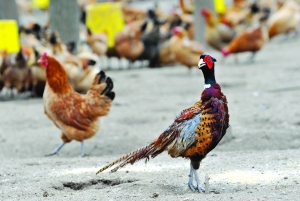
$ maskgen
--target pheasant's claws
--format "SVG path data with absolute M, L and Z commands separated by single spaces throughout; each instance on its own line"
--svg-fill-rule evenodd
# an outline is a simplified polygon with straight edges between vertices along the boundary
M 195 185 L 191 182 L 190 183 L 189 181 L 188 186 L 194 193 L 197 189 L 199 192 L 200 193 L 204 193 L 205 191 L 205 189 L 201 186 L 200 185 L 196 187 L 197 186 L 193 186 Z
M 196 189 L 196 188 L 192 183 L 188 183 L 189 188 L 194 192 Z
M 198 188 L 198 191 L 204 193 L 205 191 L 205 189 L 201 186 L 200 185 L 196 188 Z

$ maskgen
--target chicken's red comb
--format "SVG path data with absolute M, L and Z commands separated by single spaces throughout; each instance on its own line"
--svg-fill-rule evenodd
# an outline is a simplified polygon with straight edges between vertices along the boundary
M 177 26 L 172 29 L 172 33 L 175 35 L 180 32 L 181 32 L 182 28 L 181 30 L 181 27 Z
M 209 13 L 207 9 L 206 8 L 202 8 L 201 10 L 200 8 L 200 14 L 204 17 L 208 16 Z
M 47 53 L 45 51 L 38 61 L 38 63 L 41 63 L 41 65 L 47 67 L 49 65 L 48 60 L 46 57 L 47 57 Z
M 47 56 L 47 52 L 44 52 L 42 56 L 40 57 L 45 58 Z

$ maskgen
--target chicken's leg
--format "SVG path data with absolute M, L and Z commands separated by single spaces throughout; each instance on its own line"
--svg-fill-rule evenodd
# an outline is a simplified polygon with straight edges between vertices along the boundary
M 256 54 L 256 52 L 252 52 L 252 54 L 249 59 L 249 63 L 254 63 L 254 59 Z
M 81 156 L 83 157 L 87 156 L 86 155 L 84 151 L 84 141 L 81 141 Z
M 234 55 L 235 63 L 236 64 L 238 64 L 239 63 L 238 56 L 237 54 Z
M 51 156 L 57 154 L 58 154 L 59 150 L 67 143 L 63 142 L 59 145 L 59 146 L 54 149 L 51 153 L 44 155 L 47 156 Z

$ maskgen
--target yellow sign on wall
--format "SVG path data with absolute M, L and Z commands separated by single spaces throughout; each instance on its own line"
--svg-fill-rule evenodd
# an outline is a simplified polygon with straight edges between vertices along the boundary
M 214 0 L 215 11 L 220 14 L 221 14 L 225 13 L 226 9 L 226 5 L 225 0 Z
M 92 5 L 89 5 L 86 10 L 87 12 L 86 24 L 89 29 L 90 29 L 92 33 L 99 33 L 104 32 L 107 34 L 108 40 L 108 47 L 113 47 L 114 45 L 114 39 L 116 34 L 124 29 L 124 19 L 121 5 L 122 4 L 118 3 L 106 2 L 108 3 L 100 3 Z
M 16 21 L 14 20 L 0 20 L 0 50 L 6 50 L 7 53 L 14 53 L 19 52 L 20 48 L 20 44 L 18 30 L 18 26 Z
M 33 0 L 33 2 L 32 2 L 34 7 L 36 8 L 43 9 L 47 9 L 49 5 L 49 1 L 51 0 Z

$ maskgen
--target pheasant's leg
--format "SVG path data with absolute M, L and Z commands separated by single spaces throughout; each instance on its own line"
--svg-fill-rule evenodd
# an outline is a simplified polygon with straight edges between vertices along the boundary
M 67 143 L 63 142 L 59 145 L 59 146 L 54 149 L 51 153 L 44 155 L 47 156 L 51 156 L 57 154 L 58 154 L 59 150 Z
M 192 166 L 192 163 L 190 166 L 190 172 L 189 176 L 188 187 L 193 191 L 197 190 L 196 189 L 196 188 L 193 184 L 194 173 L 193 169 L 194 170 Z
M 84 141 L 81 141 L 81 155 L 82 157 L 86 156 L 85 152 L 84 151 Z
M 205 190 L 200 183 L 199 175 L 198 174 L 197 170 L 193 169 L 195 178 L 197 185 L 198 191 L 201 192 L 205 192 Z

